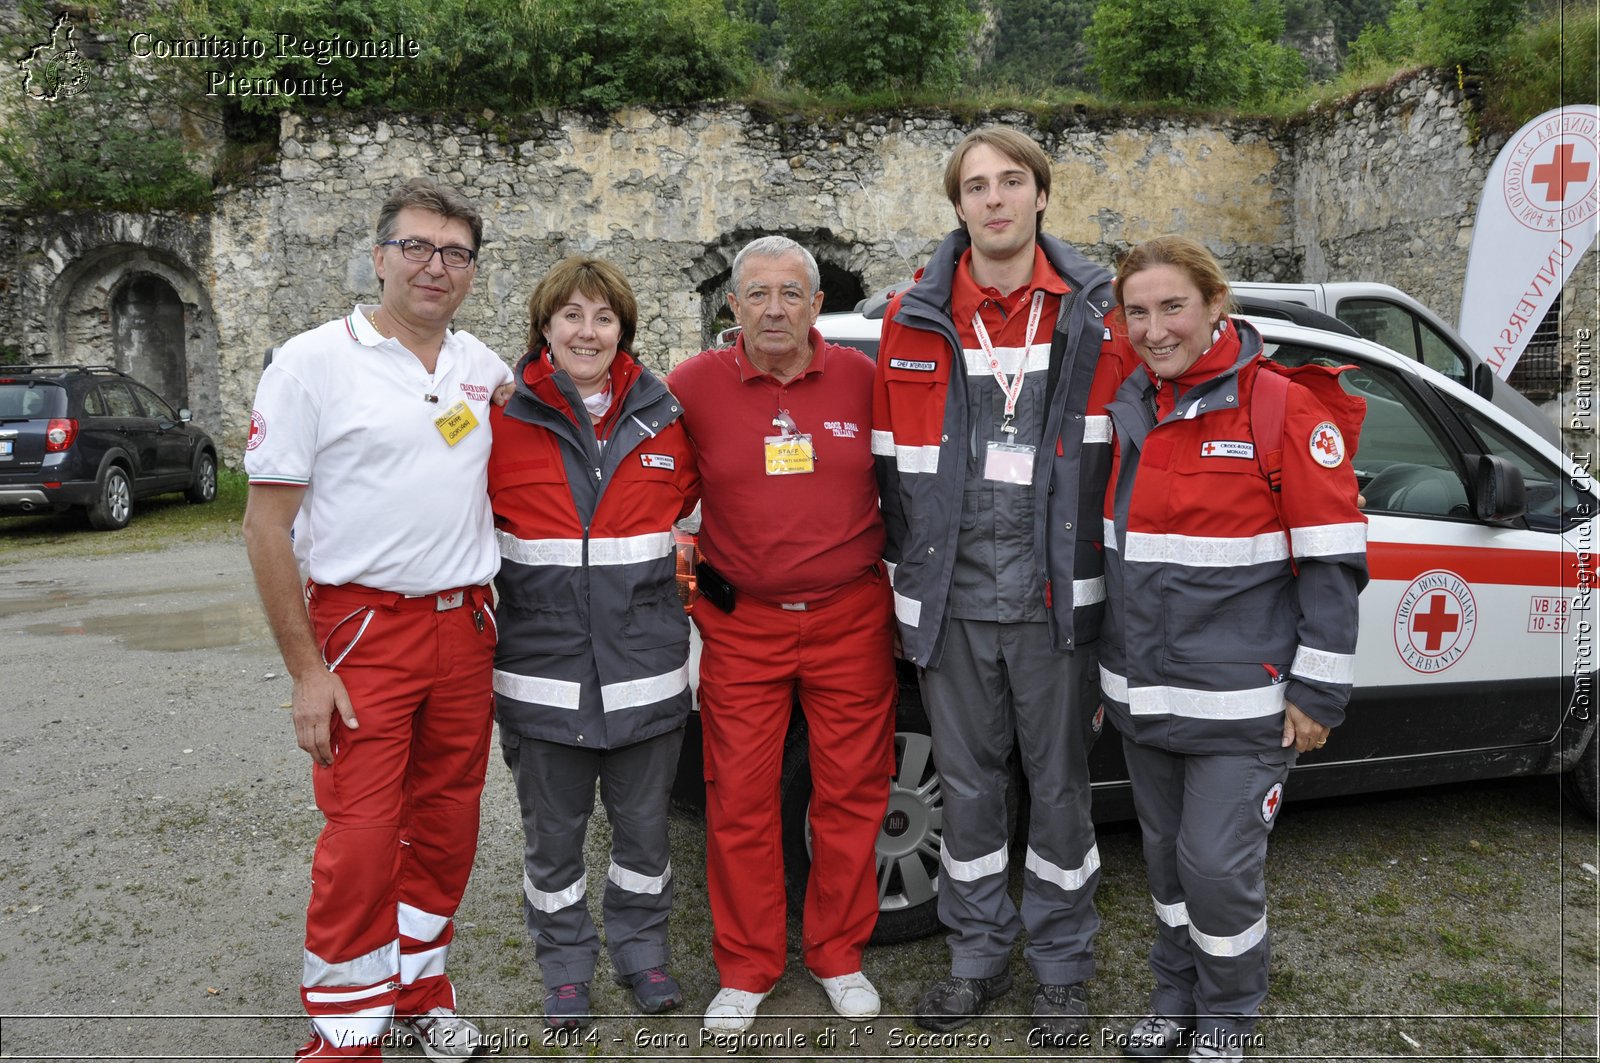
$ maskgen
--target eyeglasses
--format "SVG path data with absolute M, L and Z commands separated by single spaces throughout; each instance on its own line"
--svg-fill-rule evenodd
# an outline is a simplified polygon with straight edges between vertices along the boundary
M 419 263 L 425 263 L 431 260 L 435 253 L 439 254 L 444 265 L 450 268 L 460 270 L 468 268 L 476 259 L 476 252 L 468 248 L 454 245 L 439 247 L 427 240 L 409 239 L 392 239 L 379 242 L 379 246 L 398 246 L 402 255 L 406 260 Z

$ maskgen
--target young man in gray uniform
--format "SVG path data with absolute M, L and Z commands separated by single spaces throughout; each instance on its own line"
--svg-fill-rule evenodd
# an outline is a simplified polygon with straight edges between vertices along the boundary
M 1096 544 L 1109 457 L 1104 417 L 1089 425 L 1085 413 L 1112 303 L 1109 274 L 1063 243 L 1038 232 L 1050 189 L 1050 160 L 1029 137 L 1008 128 L 988 127 L 969 134 L 955 149 L 945 171 L 945 189 L 960 221 L 910 288 L 889 308 L 876 373 L 873 444 L 879 467 L 897 614 L 906 658 L 918 666 L 945 792 L 938 914 L 950 930 L 951 974 L 928 989 L 915 1009 L 918 1024 L 942 1032 L 969 1022 L 1011 986 L 1010 949 L 1023 926 L 1031 937 L 1025 956 L 1038 981 L 1032 1007 L 1036 1028 L 1060 1043 L 1087 1031 L 1086 979 L 1092 974 L 1099 859 L 1091 821 L 1086 756 L 1098 719 L 1095 638 L 1103 609 L 1104 585 Z M 1007 894 L 1009 850 L 1005 797 L 1012 748 L 1019 751 L 1032 798 L 1021 915 Z

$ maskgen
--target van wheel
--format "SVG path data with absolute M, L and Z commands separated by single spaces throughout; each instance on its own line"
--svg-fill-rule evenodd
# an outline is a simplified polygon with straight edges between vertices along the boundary
M 109 466 L 103 475 L 95 502 L 88 507 L 87 514 L 91 526 L 98 530 L 117 530 L 126 526 L 131 518 L 133 503 L 131 485 L 125 471 L 120 466 Z

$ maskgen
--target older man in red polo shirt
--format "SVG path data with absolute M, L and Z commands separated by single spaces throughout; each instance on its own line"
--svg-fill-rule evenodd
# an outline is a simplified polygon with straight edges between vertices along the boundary
M 725 1033 L 745 1030 L 785 969 L 785 902 L 778 779 L 794 696 L 802 701 L 810 740 L 812 857 L 803 924 L 804 963 L 841 1017 L 864 1020 L 879 1013 L 879 995 L 862 972 L 861 955 L 877 918 L 874 851 L 893 768 L 894 688 L 891 592 L 881 559 L 885 539 L 870 443 L 873 362 L 859 350 L 826 343 L 813 326 L 823 300 L 816 261 L 803 247 L 784 237 L 764 237 L 744 247 L 734 261 L 729 302 L 742 328 L 734 347 L 705 351 L 672 371 L 667 385 L 684 406 L 684 423 L 697 451 L 703 482 L 701 599 L 693 616 L 703 638 L 699 688 L 705 752 L 708 884 L 714 922 L 713 951 L 722 986 L 705 1013 L 706 1028 Z

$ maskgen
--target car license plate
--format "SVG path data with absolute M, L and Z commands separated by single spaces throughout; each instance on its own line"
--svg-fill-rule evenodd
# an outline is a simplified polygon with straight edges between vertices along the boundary
M 10 460 L 13 455 L 14 440 L 0 440 L 0 460 Z

